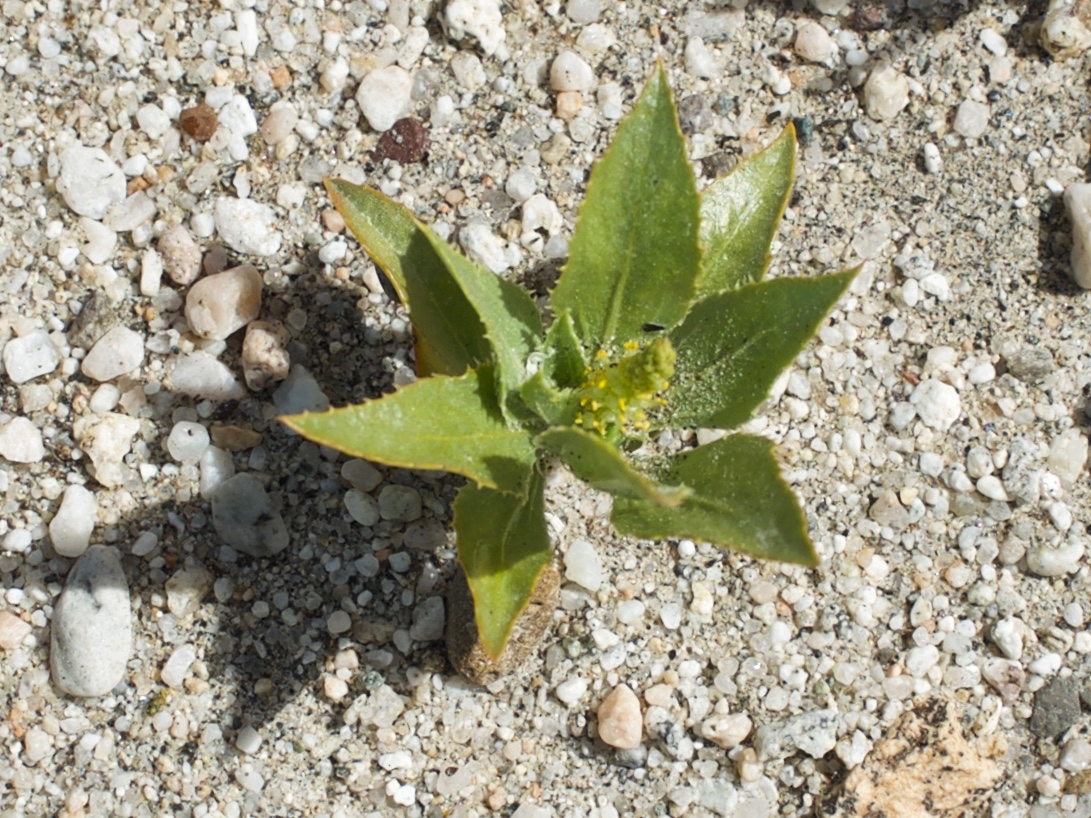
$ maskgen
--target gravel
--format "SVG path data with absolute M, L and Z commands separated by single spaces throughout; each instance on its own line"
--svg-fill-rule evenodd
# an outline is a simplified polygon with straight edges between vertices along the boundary
M 167 7 L 138 0 L 123 10 L 91 11 L 11 1 L 4 10 L 0 350 L 0 733 L 6 752 L 0 799 L 21 814 L 391 815 L 796 815 L 865 780 L 911 781 L 878 761 L 919 712 L 964 725 L 1000 776 L 967 810 L 981 815 L 1085 814 L 1091 800 L 1077 785 L 1091 758 L 1079 699 L 1088 686 L 1087 397 L 1091 368 L 1087 91 L 1088 21 L 1059 0 L 1042 20 L 998 1 L 978 5 L 681 3 L 384 2 Z M 552 628 L 516 674 L 481 688 L 459 680 L 443 655 L 456 548 L 449 526 L 459 479 L 347 459 L 287 432 L 275 416 L 373 399 L 413 380 L 412 327 L 321 188 L 327 173 L 375 185 L 496 272 L 546 291 L 566 253 L 590 168 L 658 58 L 667 66 L 702 187 L 794 121 L 801 140 L 796 181 L 770 274 L 806 276 L 863 263 L 862 274 L 746 430 L 772 438 L 821 556 L 818 569 L 760 563 L 689 541 L 631 543 L 609 532 L 609 501 L 563 472 L 550 474 L 549 524 L 565 573 Z M 712 439 L 716 430 L 684 430 L 659 442 L 670 449 Z M 392 151 L 400 134 L 426 131 L 425 150 Z

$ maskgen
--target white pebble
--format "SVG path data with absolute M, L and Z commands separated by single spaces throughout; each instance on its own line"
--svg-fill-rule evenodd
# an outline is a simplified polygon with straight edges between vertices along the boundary
M 447 30 L 451 37 L 457 40 L 466 35 L 476 38 L 485 56 L 501 55 L 505 52 L 504 43 L 506 34 L 499 0 L 451 0 L 446 5 L 444 18 L 447 25 Z
M 356 98 L 362 114 L 372 129 L 380 132 L 389 130 L 398 120 L 406 116 L 411 109 L 412 77 L 406 70 L 396 65 L 391 65 L 371 71 L 362 81 L 357 91 Z
M 752 721 L 745 713 L 714 715 L 703 721 L 700 726 L 700 735 L 707 740 L 711 741 L 721 748 L 730 750 L 743 742 L 751 732 L 752 726 Z
M 203 352 L 196 352 L 176 357 L 170 371 L 169 380 L 171 390 L 179 394 L 205 398 L 216 401 L 239 400 L 247 395 L 246 389 L 242 386 L 228 367 L 210 354 Z
M 950 385 L 934 379 L 926 379 L 918 384 L 910 398 L 910 403 L 916 407 L 919 416 L 926 426 L 941 431 L 946 431 L 958 418 L 961 412 L 961 402 L 957 391 Z
M 155 200 L 143 191 L 139 191 L 127 197 L 121 202 L 112 206 L 103 221 L 104 226 L 115 232 L 129 232 L 153 220 L 158 210 Z
M 148 103 L 137 110 L 136 119 L 141 130 L 153 141 L 158 140 L 167 130 L 170 126 L 170 119 L 160 106 Z
M 976 490 L 986 497 L 993 500 L 1004 502 L 1008 502 L 1010 498 L 1004 488 L 1002 481 L 997 476 L 990 474 L 977 479 Z
M 280 248 L 282 237 L 280 232 L 273 228 L 276 218 L 274 212 L 269 206 L 249 199 L 240 199 L 221 197 L 214 204 L 214 217 L 216 230 L 227 245 L 238 253 L 261 256 L 269 256 L 275 254 Z
M 0 426 L 0 457 L 15 463 L 33 463 L 40 462 L 45 455 L 42 433 L 29 419 L 22 417 L 16 417 L 7 423 Z
M 572 91 L 583 92 L 594 90 L 595 82 L 594 73 L 590 66 L 574 51 L 564 50 L 553 60 L 550 70 L 550 85 L 552 90 L 556 92 Z
M 158 251 L 162 258 L 164 271 L 172 281 L 182 286 L 188 286 L 198 277 L 201 267 L 202 255 L 200 250 L 189 231 L 184 225 L 178 224 L 167 229 L 158 240 Z
M 816 63 L 829 64 L 837 54 L 837 47 L 830 35 L 822 25 L 813 21 L 807 21 L 800 25 L 797 31 L 794 46 L 795 52 L 805 60 Z
M 564 556 L 566 579 L 579 585 L 594 593 L 598 591 L 602 586 L 604 575 L 601 559 L 591 542 L 585 539 L 577 539 L 570 546 Z
M 164 267 L 162 256 L 156 250 L 149 248 L 143 253 L 141 264 L 140 290 L 142 295 L 152 297 L 159 293 Z
M 952 126 L 955 132 L 967 138 L 977 138 L 983 135 L 988 128 L 989 109 L 986 104 L 972 100 L 964 100 L 957 109 Z
M 118 241 L 117 233 L 100 222 L 86 217 L 81 217 L 79 222 L 87 241 L 80 250 L 86 258 L 94 264 L 103 264 L 112 257 Z
M 694 37 L 689 39 L 686 45 L 684 55 L 686 71 L 693 76 L 700 78 L 709 79 L 718 75 L 721 69 L 711 50 L 706 45 L 701 38 Z
M 1078 540 L 1071 540 L 1065 544 L 1055 547 L 1043 544 L 1037 544 L 1029 548 L 1026 555 L 1027 570 L 1032 574 L 1045 577 L 1059 577 L 1076 572 L 1085 550 L 1083 543 Z
M 1072 183 L 1065 189 L 1064 200 L 1068 217 L 1072 227 L 1073 241 L 1070 258 L 1070 274 L 1074 281 L 1083 289 L 1091 289 L 1091 183 Z
M 123 569 L 114 551 L 106 546 L 93 546 L 76 562 L 65 581 L 65 586 L 55 606 L 51 626 L 50 662 L 54 683 L 64 692 L 74 696 L 91 697 L 105 695 L 123 679 L 132 649 L 132 629 L 129 590 Z
M 46 330 L 38 329 L 8 341 L 3 348 L 3 364 L 8 377 L 14 384 L 21 384 L 54 371 L 60 363 L 60 357 Z
M 145 350 L 144 337 L 125 326 L 116 326 L 104 334 L 94 345 L 83 360 L 81 370 L 87 377 L 100 382 L 109 381 L 131 372 L 141 366 L 144 360 Z
M 565 8 L 565 12 L 569 19 L 573 22 L 580 25 L 587 25 L 595 22 L 598 18 L 601 12 L 601 4 L 602 0 L 568 0 Z
M 476 222 L 467 225 L 459 231 L 459 242 L 469 257 L 494 273 L 502 273 L 512 267 L 514 260 L 509 252 L 507 242 L 495 234 L 488 224 Z
M 102 149 L 76 145 L 64 151 L 60 157 L 61 171 L 55 184 L 69 208 L 79 215 L 98 220 L 103 219 L 111 206 L 121 202 L 126 198 L 127 183 L 123 172 Z
M 210 436 L 208 430 L 200 423 L 185 421 L 179 421 L 173 426 L 167 441 L 167 449 L 172 459 L 182 463 L 197 463 L 210 445 Z
M 894 119 L 909 103 L 909 83 L 905 76 L 888 65 L 881 65 L 873 69 L 864 87 L 864 99 L 867 112 L 871 118 L 880 121 L 888 121 Z
M 584 695 L 588 689 L 588 683 L 586 679 L 578 676 L 574 676 L 567 679 L 559 684 L 556 688 L 555 693 L 558 699 L 564 704 L 570 706 L 576 704 Z
M 223 340 L 255 319 L 259 316 L 262 300 L 262 277 L 253 265 L 246 264 L 200 279 L 190 289 L 186 297 L 185 316 L 191 330 L 200 337 L 213 340 Z
M 923 159 L 926 171 L 931 174 L 937 174 L 941 172 L 943 168 L 943 162 L 938 148 L 933 142 L 927 142 L 923 148 Z
M 619 749 L 633 749 L 639 746 L 642 739 L 643 721 L 640 703 L 635 693 L 627 685 L 621 684 L 613 689 L 600 705 L 597 712 L 599 736 L 606 744 Z
M 412 768 L 413 760 L 412 753 L 407 750 L 400 750 L 380 755 L 378 761 L 380 767 L 387 771 L 392 771 L 396 769 L 408 769 Z
M 195 647 L 191 644 L 184 644 L 174 650 L 164 664 L 160 672 L 160 678 L 163 683 L 171 688 L 177 689 L 181 687 L 190 668 L 196 660 L 197 656 Z
M 1003 56 L 1007 53 L 1008 45 L 1004 37 L 993 29 L 985 28 L 980 31 L 979 36 L 979 40 L 986 49 L 993 54 L 999 56 Z
M 81 485 L 73 484 L 66 489 L 61 505 L 49 526 L 50 537 L 55 551 L 62 557 L 71 558 L 79 557 L 87 550 L 98 513 L 98 506 L 95 494 Z

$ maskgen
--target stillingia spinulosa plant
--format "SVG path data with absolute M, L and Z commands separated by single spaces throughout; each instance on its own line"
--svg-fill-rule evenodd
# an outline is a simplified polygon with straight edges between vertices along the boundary
M 644 539 L 694 538 L 766 558 L 811 565 L 816 559 L 800 508 L 779 474 L 769 439 L 738 433 L 672 456 L 639 456 L 642 442 L 669 427 L 736 428 L 760 405 L 780 371 L 792 362 L 851 281 L 856 271 L 818 277 L 765 279 L 771 244 L 793 184 L 796 139 L 790 127 L 771 145 L 698 195 L 665 71 L 660 65 L 593 171 L 570 245 L 570 258 L 552 294 L 553 323 L 547 327 L 528 293 L 462 256 L 404 208 L 373 190 L 327 179 L 328 192 L 352 231 L 407 304 L 415 332 L 418 381 L 363 405 L 282 418 L 290 427 L 316 442 L 355 456 L 399 467 L 450 471 L 469 478 L 453 505 L 459 555 L 473 596 L 480 640 L 492 657 L 499 656 L 552 551 L 544 517 L 544 473 L 546 460 L 557 456 L 580 479 L 615 496 L 611 521 L 620 532 Z

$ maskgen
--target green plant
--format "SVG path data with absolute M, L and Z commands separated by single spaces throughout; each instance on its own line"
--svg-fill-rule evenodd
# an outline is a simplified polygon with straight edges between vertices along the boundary
M 544 518 L 543 474 L 546 458 L 559 457 L 578 478 L 615 496 L 611 520 L 620 532 L 643 538 L 691 537 L 767 558 L 813 565 L 815 556 L 800 508 L 780 476 L 769 439 L 736 433 L 679 454 L 657 455 L 650 436 L 672 425 L 732 429 L 745 421 L 765 397 L 778 373 L 793 360 L 853 278 L 855 270 L 821 277 L 765 279 L 772 241 L 791 190 L 796 156 L 792 129 L 698 195 L 665 72 L 660 65 L 602 159 L 594 167 L 571 243 L 570 258 L 550 298 L 555 318 L 547 329 L 528 293 L 466 259 L 400 206 L 374 191 L 331 178 L 326 187 L 347 224 L 408 305 L 414 329 L 418 381 L 380 399 L 333 411 L 282 418 L 309 439 L 356 456 L 400 467 L 445 470 L 469 477 L 453 505 L 459 557 L 471 588 L 482 645 L 498 657 L 552 552 Z

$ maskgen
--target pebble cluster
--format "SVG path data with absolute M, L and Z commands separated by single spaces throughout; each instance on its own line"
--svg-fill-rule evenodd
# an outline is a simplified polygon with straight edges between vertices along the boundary
M 938 777 L 928 765 L 958 747 L 994 785 L 984 794 L 955 779 L 920 799 L 999 818 L 1091 814 L 1091 730 L 1081 710 L 1091 699 L 1091 581 L 1087 553 L 1091 250 L 1087 68 L 1091 2 L 1058 0 L 1036 21 L 1004 3 L 800 4 L 498 0 L 227 0 L 211 5 L 85 6 L 6 0 L 0 26 L 0 205 L 0 742 L 0 810 L 5 817 L 184 814 L 200 818 L 301 814 L 333 816 L 772 816 L 881 810 L 893 787 Z M 411 326 L 320 185 L 327 174 L 373 185 L 408 206 L 485 267 L 544 294 L 565 257 L 588 172 L 658 58 L 667 65 L 701 186 L 794 123 L 800 138 L 798 181 L 776 246 L 773 274 L 806 275 L 861 264 L 861 276 L 746 430 L 775 439 L 787 479 L 801 497 L 822 563 L 816 571 L 757 562 L 689 541 L 632 544 L 610 533 L 608 501 L 559 471 L 550 476 L 549 528 L 563 554 L 561 604 L 547 640 L 516 675 L 478 689 L 455 676 L 442 652 L 455 550 L 448 530 L 457 480 L 350 459 L 292 436 L 275 417 L 373 398 L 414 380 Z M 937 752 L 895 753 L 903 729 L 935 736 Z M 711 441 L 718 430 L 662 434 L 664 451 Z

